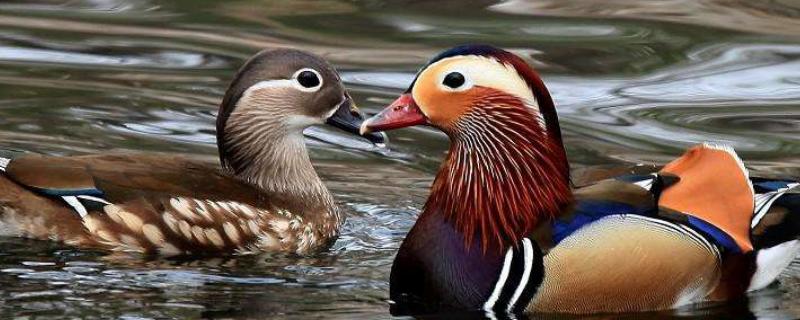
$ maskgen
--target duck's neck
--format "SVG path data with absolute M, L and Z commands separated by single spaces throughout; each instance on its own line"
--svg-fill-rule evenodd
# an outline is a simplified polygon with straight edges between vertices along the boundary
M 267 193 L 289 199 L 296 199 L 301 202 L 333 209 L 333 199 L 312 165 L 304 140 L 301 128 L 268 127 L 261 124 L 256 131 L 249 125 L 229 127 L 224 137 L 219 143 L 223 167 L 237 177 L 249 183 Z M 236 129 L 240 127 L 247 129 L 241 130 Z
M 450 151 L 433 184 L 432 193 L 425 206 L 423 215 L 442 214 L 447 222 L 452 224 L 465 238 L 465 244 L 477 239 L 485 251 L 491 248 L 503 249 L 518 243 L 522 237 L 529 236 L 541 221 L 546 220 L 558 214 L 571 199 L 568 164 L 560 138 L 553 136 L 529 110 L 523 107 L 497 105 L 493 107 L 483 108 L 480 115 L 467 116 L 448 133 L 451 140 Z

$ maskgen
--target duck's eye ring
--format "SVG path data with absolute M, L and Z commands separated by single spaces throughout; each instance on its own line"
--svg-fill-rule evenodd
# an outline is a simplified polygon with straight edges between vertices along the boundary
M 297 80 L 300 85 L 307 88 L 312 88 L 318 86 L 320 83 L 320 81 L 316 74 L 310 71 L 306 70 L 307 71 L 303 71 L 299 74 L 298 75 Z
M 442 81 L 443 85 L 451 89 L 458 89 L 462 87 L 466 83 L 466 79 L 462 73 L 454 71 L 446 74 Z
M 298 70 L 294 75 L 293 78 L 297 84 L 299 89 L 303 91 L 310 92 L 316 91 L 320 89 L 322 85 L 322 78 L 320 74 L 316 70 L 308 68 Z

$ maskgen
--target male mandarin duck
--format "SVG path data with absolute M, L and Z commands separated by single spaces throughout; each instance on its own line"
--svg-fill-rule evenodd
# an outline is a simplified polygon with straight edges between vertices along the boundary
M 364 122 L 362 133 L 426 124 L 444 131 L 451 141 L 449 152 L 433 182 L 431 193 L 420 216 L 399 249 L 391 271 L 390 295 L 394 314 L 418 314 L 473 310 L 495 313 L 570 313 L 629 312 L 670 309 L 698 302 L 728 300 L 769 285 L 800 251 L 800 194 L 795 181 L 751 178 L 732 148 L 707 144 L 697 146 L 656 172 L 612 178 L 573 190 L 570 184 L 570 172 L 553 101 L 538 74 L 518 56 L 490 46 L 472 45 L 455 47 L 433 58 L 417 75 L 410 88 L 382 112 Z
M 312 167 L 304 142 L 303 129 L 312 125 L 326 123 L 356 134 L 363 120 L 345 89 L 335 69 L 320 57 L 295 50 L 277 49 L 262 51 L 245 63 L 235 76 L 222 101 L 217 118 L 217 142 L 222 166 L 173 156 L 120 154 L 59 157 L 29 155 L 15 158 L 0 158 L 0 235 L 59 241 L 75 246 L 168 255 L 275 252 L 309 253 L 327 248 L 337 237 L 343 218 L 331 195 Z M 382 142 L 382 135 L 373 134 L 366 136 L 373 142 Z

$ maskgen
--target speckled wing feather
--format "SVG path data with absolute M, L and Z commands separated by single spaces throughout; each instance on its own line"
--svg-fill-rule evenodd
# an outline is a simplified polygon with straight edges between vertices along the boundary
M 211 164 L 169 156 L 104 155 L 65 158 L 61 157 L 27 156 L 12 160 L 7 165 L 4 176 L 38 195 L 39 200 L 29 196 L 26 202 L 0 198 L 6 213 L 1 216 L 4 224 L 15 224 L 23 235 L 35 238 L 50 238 L 76 244 L 91 245 L 118 250 L 167 254 L 211 254 L 229 252 L 251 252 L 274 251 L 305 253 L 326 245 L 332 235 L 322 234 L 295 212 L 314 209 L 279 196 L 261 193 L 250 185 L 230 177 Z M 62 231 L 54 233 L 44 229 L 29 233 L 25 228 L 32 228 L 37 224 L 53 224 Z M 18 196 L 24 193 L 8 184 L 0 184 L 0 191 L 9 191 Z M 36 215 L 44 208 L 56 212 L 52 215 Z

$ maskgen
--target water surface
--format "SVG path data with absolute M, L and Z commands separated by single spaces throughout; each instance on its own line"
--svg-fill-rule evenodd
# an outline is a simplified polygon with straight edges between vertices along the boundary
M 295 47 L 318 53 L 333 61 L 363 109 L 375 113 L 407 86 L 422 63 L 438 51 L 464 42 L 487 42 L 513 50 L 538 68 L 555 98 L 573 168 L 668 161 L 690 145 L 707 140 L 732 144 L 759 174 L 800 175 L 800 4 L 796 1 L 729 1 L 715 0 L 607 1 L 600 5 L 590 1 L 386 1 L 170 0 L 16 0 L 0 2 L 0 149 L 59 155 L 114 151 L 149 151 L 215 158 L 214 115 L 229 80 L 244 59 L 264 47 Z M 367 142 L 324 128 L 314 128 L 306 132 L 316 166 L 348 216 L 342 236 L 331 251 L 311 257 L 277 256 L 180 261 L 136 257 L 73 249 L 53 243 L 16 239 L 0 239 L 0 318 L 112 318 L 135 319 L 192 318 L 388 318 L 388 272 L 395 252 L 418 213 L 448 141 L 442 134 L 426 129 L 408 129 L 392 133 L 389 150 L 374 149 Z M 628 316 L 649 317 L 800 319 L 800 264 L 782 276 L 782 283 L 731 304 L 692 307 L 673 312 Z

